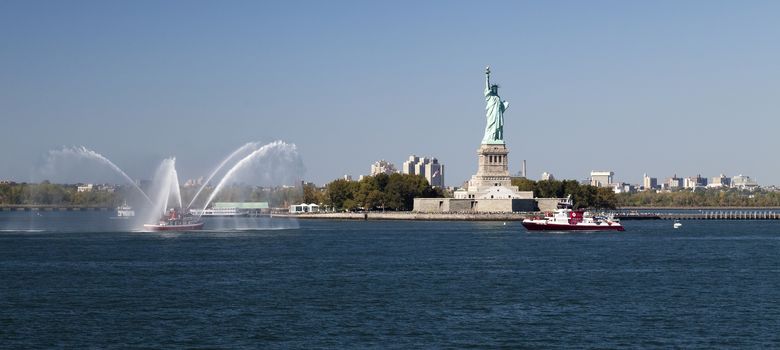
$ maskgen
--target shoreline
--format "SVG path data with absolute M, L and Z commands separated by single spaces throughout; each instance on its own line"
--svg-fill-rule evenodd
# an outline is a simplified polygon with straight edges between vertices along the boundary
M 291 214 L 287 213 L 271 214 L 271 217 L 280 218 L 291 218 L 309 220 L 334 220 L 363 221 L 371 220 L 414 221 L 521 221 L 527 218 L 544 214 L 540 212 L 491 213 L 446 213 L 406 211 L 402 212 L 331 212 L 305 213 Z M 615 211 L 642 210 L 705 210 L 709 211 L 726 210 L 738 210 L 742 211 L 757 210 L 773 210 L 780 209 L 780 207 L 631 207 L 617 208 Z M 716 215 L 711 215 L 706 214 L 695 214 L 703 218 L 714 219 Z M 740 214 L 734 217 L 747 218 L 752 216 Z M 672 215 L 664 218 L 671 219 L 679 217 Z M 691 219 L 690 214 L 686 214 L 686 219 Z
M 369 212 L 367 213 L 312 213 L 290 214 L 272 214 L 272 217 L 304 219 L 343 220 L 406 220 L 429 221 L 520 221 L 535 214 L 531 213 L 427 213 L 405 212 Z
M 38 205 L 20 204 L 18 205 L 0 205 L 0 211 L 70 211 L 109 211 L 116 209 L 113 207 L 81 205 Z
M 710 207 L 694 206 L 676 206 L 662 207 L 640 206 L 635 207 L 618 207 L 615 211 L 632 210 L 780 210 L 780 207 L 774 206 L 714 206 Z

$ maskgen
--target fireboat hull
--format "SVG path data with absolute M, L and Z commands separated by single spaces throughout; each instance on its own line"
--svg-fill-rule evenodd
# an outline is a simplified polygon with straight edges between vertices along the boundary
M 614 223 L 610 224 L 606 223 L 598 224 L 564 224 L 544 222 L 527 221 L 523 221 L 522 224 L 528 231 L 578 231 L 582 232 L 591 231 L 589 232 L 598 231 L 625 231 L 624 227 L 618 223 Z
M 195 223 L 176 225 L 169 225 L 149 224 L 145 224 L 144 227 L 145 229 L 153 231 L 186 231 L 199 230 L 204 226 L 204 222 L 199 222 Z

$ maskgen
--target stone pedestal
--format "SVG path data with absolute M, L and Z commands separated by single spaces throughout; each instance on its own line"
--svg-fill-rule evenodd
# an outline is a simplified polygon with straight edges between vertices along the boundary
M 467 190 L 460 190 L 455 192 L 455 199 L 488 199 L 492 200 L 533 199 L 533 192 L 519 191 L 517 187 L 511 185 L 511 181 L 508 164 L 508 155 L 509 151 L 504 144 L 482 144 L 477 152 L 478 156 L 478 171 L 468 182 Z
M 482 144 L 477 152 L 478 156 L 478 171 L 469 182 L 469 188 L 474 187 L 478 188 L 487 187 L 504 186 L 502 187 L 512 188 L 508 165 L 508 155 L 509 151 L 505 145 L 494 145 Z M 518 190 L 515 186 L 514 191 Z

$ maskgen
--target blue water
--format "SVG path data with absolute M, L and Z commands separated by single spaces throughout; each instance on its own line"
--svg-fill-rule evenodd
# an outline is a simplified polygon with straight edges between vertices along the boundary
M 453 222 L 307 221 L 254 230 L 212 230 L 194 233 L 155 233 L 115 230 L 105 213 L 54 213 L 50 218 L 32 217 L 30 213 L 0 213 L 0 334 L 0 348 L 497 348 L 780 348 L 780 221 L 685 221 L 682 229 L 672 230 L 670 221 L 625 221 L 625 233 L 527 233 L 517 222 Z

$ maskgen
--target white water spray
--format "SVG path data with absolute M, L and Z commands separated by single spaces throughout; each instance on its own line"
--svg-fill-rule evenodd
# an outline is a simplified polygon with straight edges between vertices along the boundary
M 248 142 L 234 151 L 221 162 L 212 172 L 203 183 L 197 191 L 188 205 L 187 208 L 188 210 L 193 204 L 203 190 L 223 167 L 239 155 L 249 150 L 255 150 L 260 146 L 259 142 Z
M 288 144 L 282 141 L 274 141 L 257 149 L 236 163 L 225 175 L 205 202 L 203 206 L 203 211 L 224 187 L 230 181 L 243 170 L 252 165 L 259 164 L 267 168 L 259 172 L 259 180 L 270 184 L 281 181 L 290 180 L 291 176 L 300 176 L 303 169 L 303 166 L 297 151 L 297 146 L 293 144 Z
M 154 197 L 152 201 L 152 206 L 148 213 L 145 214 L 144 223 L 151 223 L 156 222 L 167 210 L 172 199 L 180 208 L 182 203 L 177 172 L 175 168 L 175 158 L 169 158 L 163 160 L 155 173 L 152 192 Z
M 180 186 L 178 178 L 178 174 L 175 168 L 175 158 L 173 158 L 173 163 L 170 175 L 170 194 L 177 200 L 176 205 L 177 203 L 177 208 L 182 208 L 182 200 L 180 190 Z
M 152 201 L 148 195 L 120 168 L 108 159 L 99 153 L 98 153 L 83 146 L 80 147 L 64 147 L 60 150 L 53 150 L 49 151 L 48 165 L 51 165 L 55 158 L 62 156 L 72 156 L 83 157 L 96 160 L 108 166 L 119 174 L 140 193 L 141 193 L 146 200 L 152 205 Z

